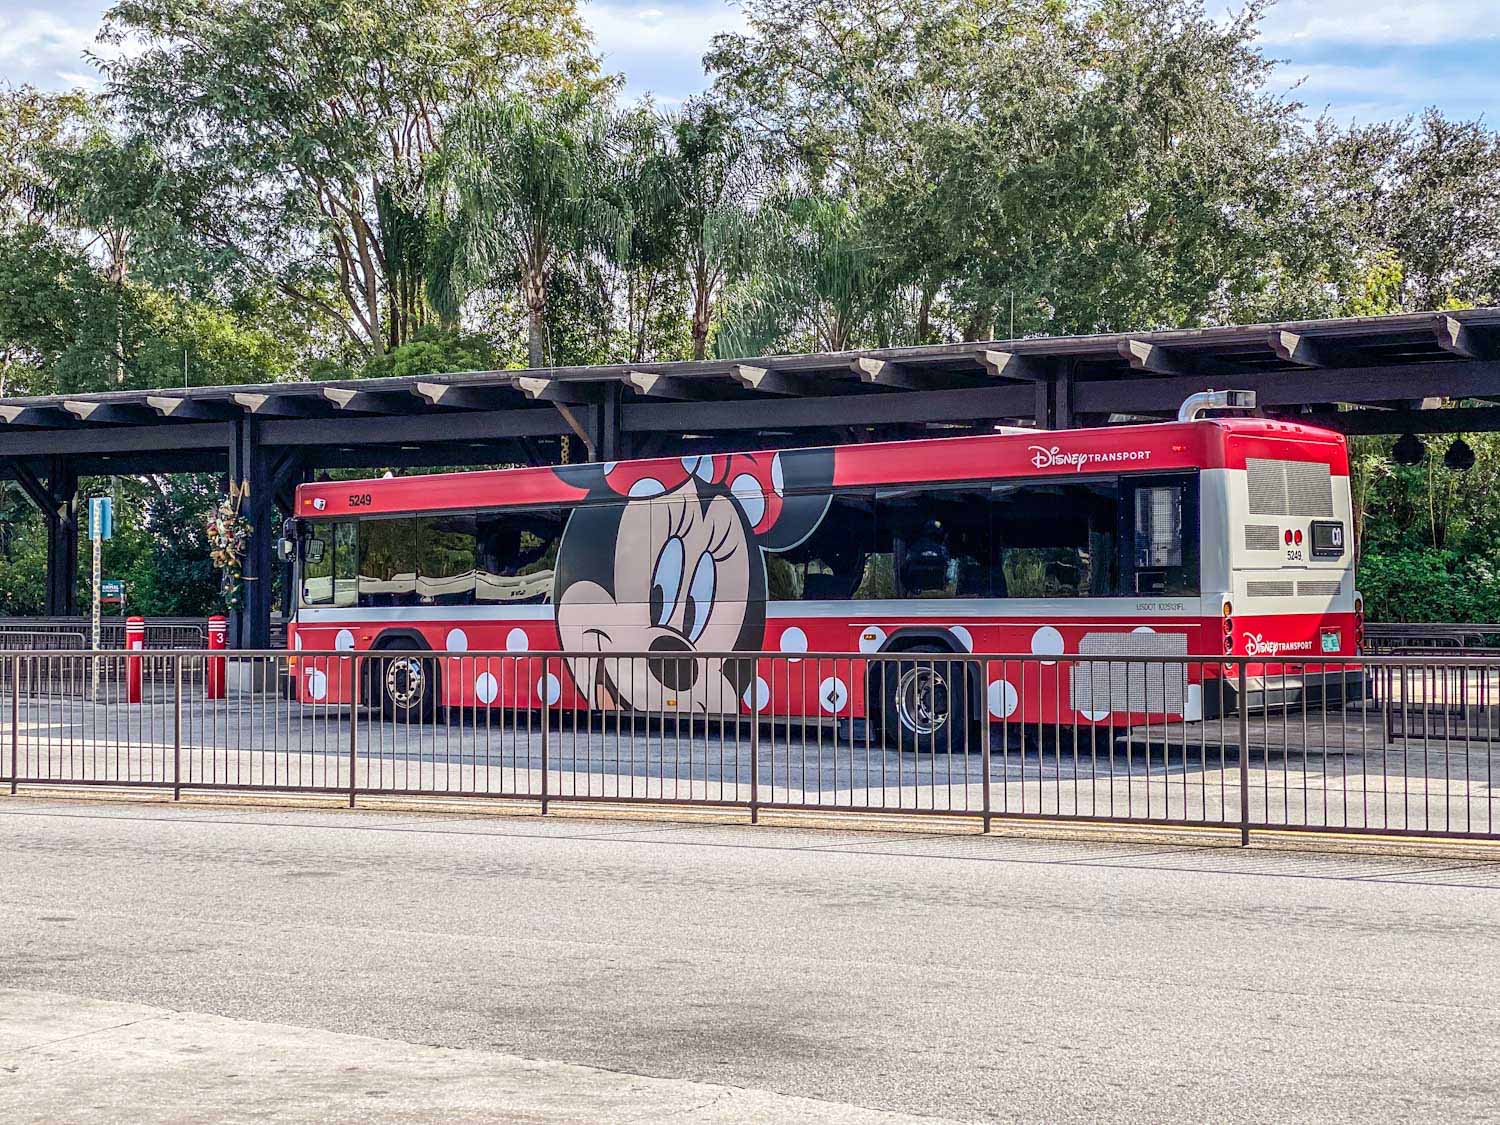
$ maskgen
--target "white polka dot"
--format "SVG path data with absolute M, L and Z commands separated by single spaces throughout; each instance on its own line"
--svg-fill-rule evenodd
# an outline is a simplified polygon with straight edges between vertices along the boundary
M 298 632 L 294 637 L 294 647 L 298 652 L 304 649 L 304 643 L 302 635 Z
M 554 674 L 548 673 L 536 681 L 536 688 L 537 696 L 549 706 L 556 704 L 561 696 L 561 684 L 559 678 Z
M 335 641 L 335 649 L 338 651 L 352 651 L 355 645 L 355 641 L 353 633 L 347 629 L 341 629 L 336 636 Z
M 749 474 L 742 474 L 735 477 L 731 484 L 731 490 L 744 512 L 751 527 L 758 526 L 765 513 L 766 505 L 758 480 Z
M 649 498 L 663 494 L 666 490 L 662 482 L 654 478 L 646 477 L 633 482 L 628 491 L 628 495 L 633 498 Z
M 1043 626 L 1035 631 L 1031 639 L 1031 650 L 1033 654 L 1042 655 L 1060 655 L 1066 650 L 1062 634 L 1052 626 Z M 1056 662 L 1048 660 L 1041 663 L 1045 664 L 1052 664 Z
M 772 486 L 775 492 L 779 496 L 783 495 L 785 490 L 784 475 L 784 467 L 781 453 L 776 453 L 772 459 L 770 473 Z
M 1079 710 L 1079 714 L 1088 721 L 1097 722 L 1101 721 L 1109 716 L 1111 712 L 1107 709 L 1103 710 L 1085 710 Z
M 878 652 L 887 639 L 886 631 L 877 626 L 867 626 L 861 630 L 858 643 L 859 651 L 867 653 Z
M 445 645 L 448 652 L 464 652 L 468 650 L 469 644 L 467 636 L 464 630 L 455 627 L 447 633 Z
M 305 683 L 308 696 L 315 701 L 320 701 L 326 698 L 328 689 L 328 679 L 324 672 L 314 669 L 307 672 Z
M 753 685 L 747 688 L 742 698 L 745 705 L 753 711 L 757 712 L 764 711 L 770 704 L 770 688 L 764 678 L 757 677 Z
M 793 626 L 784 630 L 780 636 L 779 645 L 781 651 L 785 653 L 805 653 L 809 647 L 805 632 L 799 627 Z M 792 662 L 797 662 L 800 657 L 792 657 Z
M 617 461 L 610 461 L 603 463 L 603 471 L 605 475 L 613 473 L 618 466 L 619 462 Z
M 1009 681 L 1003 679 L 991 682 L 988 688 L 988 707 L 990 714 L 1002 720 L 1009 717 L 1017 710 L 1019 700 L 1017 690 Z
M 476 697 L 482 704 L 490 704 L 496 699 L 499 693 L 499 685 L 495 676 L 488 672 L 483 672 L 476 678 L 474 688 Z
M 529 640 L 525 631 L 519 627 L 510 629 L 506 638 L 506 650 L 510 652 L 526 652 L 529 647 Z
M 1156 632 L 1153 628 L 1145 626 L 1140 626 L 1132 630 L 1132 633 L 1137 634 L 1153 634 Z
M 849 693 L 847 685 L 837 677 L 828 677 L 823 680 L 819 687 L 819 699 L 820 707 L 826 712 L 835 714 L 843 710 L 848 703 Z
M 963 649 L 969 652 L 974 652 L 974 644 L 972 636 L 968 629 L 962 626 L 951 626 L 950 631 L 959 642 Z

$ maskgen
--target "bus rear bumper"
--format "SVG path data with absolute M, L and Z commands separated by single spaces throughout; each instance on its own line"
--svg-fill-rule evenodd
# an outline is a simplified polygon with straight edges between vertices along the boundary
M 1251 714 L 1287 708 L 1301 710 L 1305 708 L 1336 708 L 1368 698 L 1368 683 L 1364 668 L 1349 668 L 1304 674 L 1278 674 L 1246 677 L 1246 707 Z M 1237 714 L 1239 706 L 1239 685 L 1235 678 L 1227 678 L 1204 685 L 1203 718 L 1207 720 Z

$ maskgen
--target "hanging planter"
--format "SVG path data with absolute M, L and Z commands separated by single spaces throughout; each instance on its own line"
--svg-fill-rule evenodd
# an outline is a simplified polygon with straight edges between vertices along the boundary
M 243 560 L 252 532 L 252 526 L 240 513 L 241 506 L 249 491 L 248 481 L 238 485 L 231 482 L 228 494 L 211 509 L 206 520 L 206 531 L 212 560 L 221 572 L 221 593 L 225 609 L 231 613 L 242 609 L 244 604 Z

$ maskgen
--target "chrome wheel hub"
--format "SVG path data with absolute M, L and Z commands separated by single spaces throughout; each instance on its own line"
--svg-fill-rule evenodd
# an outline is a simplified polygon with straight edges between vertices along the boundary
M 909 669 L 903 672 L 897 684 L 896 697 L 896 710 L 903 727 L 914 734 L 930 735 L 937 733 L 947 722 L 950 716 L 949 688 L 945 676 L 935 668 L 924 666 Z
M 414 657 L 401 657 L 388 661 L 384 674 L 384 685 L 386 696 L 394 706 L 409 711 L 420 703 L 426 688 L 426 677 L 422 662 Z

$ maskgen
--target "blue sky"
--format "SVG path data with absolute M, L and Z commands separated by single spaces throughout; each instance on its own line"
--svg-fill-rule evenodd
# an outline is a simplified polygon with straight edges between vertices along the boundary
M 1265 51 L 1283 61 L 1278 81 L 1314 111 L 1329 110 L 1339 122 L 1376 120 L 1407 115 L 1435 104 L 1454 117 L 1484 116 L 1493 128 L 1500 113 L 1500 0 L 1281 0 L 1263 24 Z M 713 34 L 743 26 L 738 8 L 721 0 L 644 0 L 640 3 L 586 3 L 583 9 L 608 69 L 626 74 L 628 94 L 652 93 L 669 105 L 705 87 L 700 58 Z M 81 55 L 91 45 L 104 4 L 93 0 L 59 0 L 47 5 L 0 0 L 0 79 L 55 88 L 88 83 L 96 77 Z

